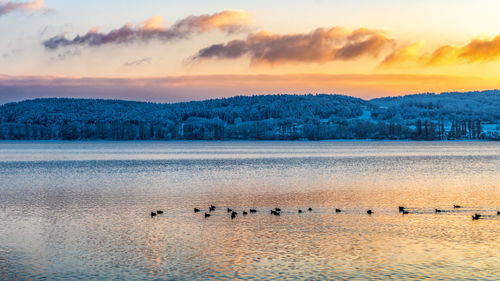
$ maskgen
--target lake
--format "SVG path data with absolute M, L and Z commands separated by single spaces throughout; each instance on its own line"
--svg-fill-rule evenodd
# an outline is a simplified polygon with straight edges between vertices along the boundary
M 500 217 L 496 213 L 500 208 L 500 143 L 494 142 L 61 142 L 50 142 L 0 142 L 0 280 L 7 280 L 121 280 L 125 279 L 186 280 L 312 280 L 415 279 L 500 280 Z M 210 203 L 218 207 L 208 218 L 203 217 Z M 229 207 L 240 213 L 232 220 L 227 212 Z M 281 207 L 281 216 L 270 215 L 270 209 Z M 258 213 L 243 216 L 241 211 L 256 208 Z M 162 209 L 165 213 L 152 218 L 150 212 Z M 405 206 L 409 214 L 398 213 L 398 206 Z M 478 220 L 471 220 L 475 212 L 484 215 Z M 195 206 L 203 210 L 194 214 Z

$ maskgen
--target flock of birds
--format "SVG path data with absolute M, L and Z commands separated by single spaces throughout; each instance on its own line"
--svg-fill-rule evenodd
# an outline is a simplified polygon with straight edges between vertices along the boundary
M 208 219 L 211 215 L 211 212 L 215 211 L 217 207 L 213 205 L 209 205 L 209 211 L 204 213 L 204 217 Z M 281 208 L 275 208 L 270 210 L 270 214 L 276 216 L 280 216 L 281 212 Z M 239 214 L 231 208 L 227 208 L 227 213 L 229 213 L 232 220 Z M 402 215 L 410 214 L 410 211 L 403 206 L 398 207 L 400 213 L 404 214 Z M 151 211 L 151 218 L 156 216 L 165 213 L 161 210 Z M 249 209 L 249 211 L 242 211 L 242 215 L 245 216 L 251 213 L 257 213 L 257 209 Z M 479 220 L 483 215 L 476 213 L 472 216 L 472 220 Z M 447 210 L 435 209 L 435 213 L 445 212 Z M 453 209 L 459 209 L 463 207 L 459 205 L 453 205 Z M 200 213 L 202 209 L 194 208 L 194 213 Z M 369 215 L 372 215 L 374 212 L 370 209 L 365 212 Z M 343 210 L 336 208 L 335 211 L 337 213 L 341 213 Z M 308 212 L 312 212 L 313 210 L 310 206 L 307 210 Z M 303 213 L 303 209 L 298 209 L 298 213 Z M 500 215 L 500 211 L 497 211 L 497 215 Z

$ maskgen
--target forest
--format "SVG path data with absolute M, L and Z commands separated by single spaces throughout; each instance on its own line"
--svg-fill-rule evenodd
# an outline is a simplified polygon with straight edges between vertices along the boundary
M 365 100 L 348 96 L 324 94 L 294 95 L 256 95 L 176 103 L 156 103 L 115 100 L 58 98 L 38 99 L 0 105 L 0 139 L 7 140 L 324 140 L 347 139 L 400 140 L 446 140 L 465 139 L 500 140 L 500 90 L 478 92 L 423 94 Z

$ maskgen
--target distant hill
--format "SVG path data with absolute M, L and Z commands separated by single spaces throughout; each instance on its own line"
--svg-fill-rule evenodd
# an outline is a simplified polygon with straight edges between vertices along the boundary
M 366 100 L 342 95 L 274 95 L 240 96 L 229 98 L 167 104 L 113 100 L 53 98 L 30 100 L 0 105 L 0 139 L 54 139 L 165 140 L 199 139 L 205 140 L 244 139 L 312 139 L 410 139 L 427 140 L 450 139 L 498 139 L 500 128 L 500 90 L 479 92 L 424 94 Z

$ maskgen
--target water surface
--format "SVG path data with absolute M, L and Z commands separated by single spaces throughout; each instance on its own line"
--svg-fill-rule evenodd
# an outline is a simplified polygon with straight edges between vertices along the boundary
M 491 142 L 0 142 L 0 279 L 69 279 L 92 280 L 115 279 L 200 280 L 215 279 L 274 280 L 297 279 L 399 279 L 406 278 L 500 280 L 500 217 L 495 214 L 500 208 L 500 144 Z M 209 203 L 219 206 L 209 219 L 193 212 L 194 206 L 206 210 Z M 407 206 L 411 214 L 403 216 L 396 210 L 399 205 Z M 224 209 L 229 207 L 240 213 L 233 221 Z M 270 216 L 269 209 L 279 207 L 283 210 L 280 217 Z M 243 217 L 240 211 L 257 208 L 257 213 Z M 166 213 L 151 219 L 149 212 L 159 209 Z M 471 215 L 477 212 L 483 214 L 483 219 L 472 221 Z M 312 207 L 313 211 L 300 214 L 296 210 Z M 444 209 L 443 213 L 435 214 L 434 208 Z M 375 212 L 370 216 L 365 213 L 368 208 Z M 454 204 L 462 205 L 462 209 L 453 209 Z

